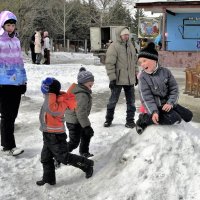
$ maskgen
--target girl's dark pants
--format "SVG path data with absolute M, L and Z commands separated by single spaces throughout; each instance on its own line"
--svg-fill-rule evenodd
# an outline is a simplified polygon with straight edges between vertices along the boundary
M 15 139 L 14 134 L 14 128 L 15 120 L 18 114 L 19 107 L 21 99 L 21 91 L 19 86 L 9 85 L 0 85 L 0 103 L 1 123 L 1 146 L 6 150 L 11 150 L 11 149 L 16 147 Z

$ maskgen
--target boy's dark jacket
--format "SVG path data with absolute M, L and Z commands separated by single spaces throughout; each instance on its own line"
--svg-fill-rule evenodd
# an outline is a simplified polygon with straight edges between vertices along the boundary
M 143 71 L 142 72 L 139 78 L 139 90 L 142 103 L 145 107 L 148 113 L 151 114 L 155 112 L 159 113 L 159 108 L 160 108 L 166 103 L 170 104 L 174 107 L 177 103 L 179 95 L 178 86 L 178 85 L 174 77 L 169 69 L 165 68 L 159 66 L 157 70 L 151 74 L 145 73 L 147 72 Z
M 65 120 L 67 123 L 78 124 L 78 123 L 80 124 L 82 128 L 84 128 L 91 125 L 90 121 L 88 117 L 90 113 L 92 105 L 92 98 L 91 93 L 93 92 L 83 85 L 73 83 L 69 89 L 67 93 L 72 93 L 75 95 L 77 104 L 77 108 L 74 110 L 66 110 L 65 115 Z

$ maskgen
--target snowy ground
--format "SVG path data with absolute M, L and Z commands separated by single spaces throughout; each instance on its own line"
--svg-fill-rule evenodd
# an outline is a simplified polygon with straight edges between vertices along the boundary
M 66 199 L 73 200 L 181 200 L 200 200 L 200 139 L 199 132 L 200 124 L 194 122 L 171 126 L 152 126 L 146 129 L 141 136 L 137 134 L 135 130 L 124 128 L 126 107 L 123 94 L 116 109 L 115 117 L 113 124 L 110 128 L 104 128 L 103 125 L 106 109 L 106 103 L 109 97 L 108 81 L 104 65 L 93 65 L 98 62 L 91 54 L 52 53 L 52 63 L 58 63 L 49 65 L 36 65 L 30 64 L 30 58 L 25 57 L 26 67 L 28 79 L 28 90 L 21 103 L 19 114 L 16 123 L 16 129 L 15 133 L 17 145 L 25 149 L 24 153 L 16 158 L 0 154 L 0 199 L 5 200 L 62 200 Z M 55 76 L 62 84 L 62 89 L 66 90 L 69 85 L 76 80 L 77 74 L 81 64 L 94 74 L 95 78 L 95 84 L 93 90 L 94 101 L 93 108 L 90 118 L 96 135 L 92 138 L 91 145 L 91 151 L 95 156 L 91 159 L 95 160 L 94 174 L 92 178 L 86 180 L 84 174 L 81 170 L 68 166 L 63 165 L 56 171 L 57 181 L 56 187 L 47 185 L 39 187 L 34 183 L 42 177 L 42 166 L 40 162 L 40 154 L 42 146 L 42 137 L 41 133 L 38 129 L 39 125 L 38 115 L 43 99 L 40 89 L 41 80 L 48 76 Z M 139 100 L 135 103 L 139 106 Z M 135 116 L 137 120 L 138 112 Z M 77 149 L 73 153 L 78 153 Z

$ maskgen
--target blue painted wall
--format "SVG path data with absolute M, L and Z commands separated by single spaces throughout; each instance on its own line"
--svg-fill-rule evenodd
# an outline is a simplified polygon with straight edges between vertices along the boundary
M 200 24 L 200 13 L 189 13 L 179 14 L 179 13 L 174 16 L 173 15 L 167 14 L 167 29 L 166 31 L 168 35 L 166 39 L 167 43 L 167 50 L 172 51 L 200 51 L 200 47 L 198 50 L 197 45 L 197 41 L 199 41 L 200 43 L 200 26 L 190 26 L 185 28 L 185 36 L 188 37 L 199 37 L 199 39 L 183 39 L 181 34 L 178 29 L 179 26 L 183 24 L 183 19 L 192 17 L 194 18 L 198 18 L 199 20 L 197 20 L 193 23 L 198 23 Z M 180 26 L 180 28 L 182 32 L 182 28 Z

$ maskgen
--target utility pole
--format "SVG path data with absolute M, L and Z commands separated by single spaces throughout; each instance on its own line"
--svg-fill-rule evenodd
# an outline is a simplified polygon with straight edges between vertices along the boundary
M 65 50 L 65 45 L 66 47 L 65 40 L 65 28 L 66 30 L 65 23 L 65 15 L 66 15 L 65 11 L 66 13 L 65 8 L 66 4 L 66 0 L 64 0 L 64 11 L 63 15 L 64 19 L 63 22 L 63 30 L 64 28 L 63 32 L 64 46 L 64 52 Z

